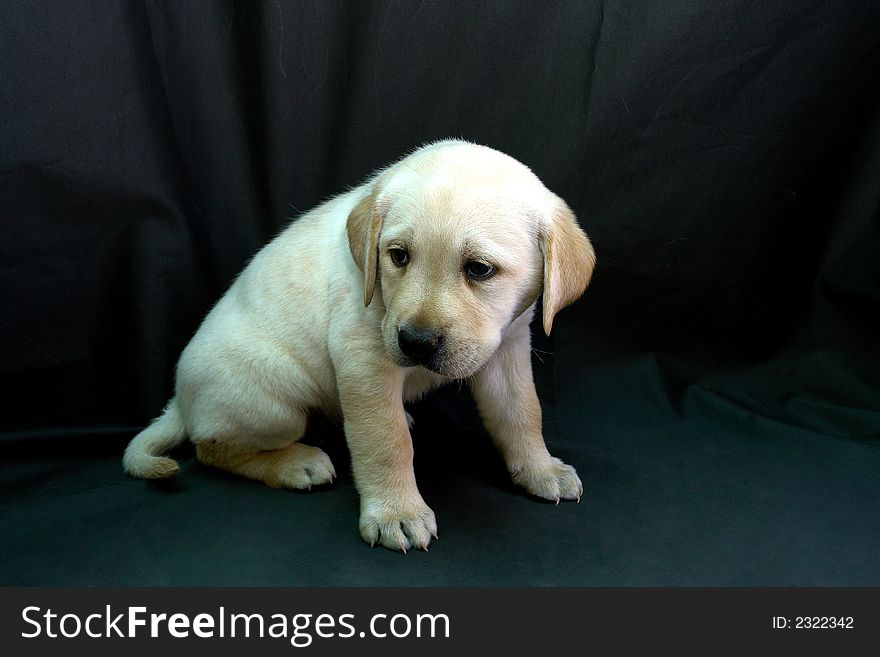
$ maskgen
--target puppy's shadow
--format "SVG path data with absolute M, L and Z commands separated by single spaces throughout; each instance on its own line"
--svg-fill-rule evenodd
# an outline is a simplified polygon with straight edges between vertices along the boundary
M 154 491 L 165 494 L 173 494 L 182 492 L 190 488 L 185 482 L 185 477 L 176 476 L 168 479 L 146 480 L 146 484 L 148 488 Z
M 454 488 L 463 480 L 481 481 L 497 488 L 510 489 L 510 482 L 503 462 L 483 426 L 475 405 L 468 391 L 451 386 L 436 392 L 408 409 L 414 419 L 412 434 L 415 453 L 415 468 L 420 487 L 424 488 L 426 493 L 432 488 L 435 492 Z

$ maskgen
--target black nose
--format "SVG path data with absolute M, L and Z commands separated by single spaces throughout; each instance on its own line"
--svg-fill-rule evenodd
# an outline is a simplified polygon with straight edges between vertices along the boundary
M 435 357 L 443 342 L 442 336 L 430 330 L 409 326 L 402 326 L 398 332 L 398 344 L 403 354 L 419 363 L 427 363 Z

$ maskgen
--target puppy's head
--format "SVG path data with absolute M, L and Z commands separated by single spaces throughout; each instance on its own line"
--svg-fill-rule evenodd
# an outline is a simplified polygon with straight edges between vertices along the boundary
M 549 335 L 555 313 L 582 295 L 596 263 L 593 249 L 567 205 L 549 190 L 521 163 L 492 149 L 464 142 L 446 141 L 424 147 L 379 174 L 349 216 L 347 226 L 351 254 L 364 275 L 365 306 L 370 304 L 378 285 L 385 310 L 381 331 L 388 355 L 400 366 L 420 366 L 451 378 L 464 378 L 476 372 L 494 353 L 511 323 L 529 308 L 543 290 L 543 327 Z

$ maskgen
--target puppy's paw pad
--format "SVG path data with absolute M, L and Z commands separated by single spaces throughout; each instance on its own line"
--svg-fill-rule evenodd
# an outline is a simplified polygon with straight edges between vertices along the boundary
M 377 545 L 405 553 L 411 549 L 427 550 L 432 537 L 437 538 L 437 523 L 433 512 L 420 498 L 408 500 L 366 500 L 362 505 L 359 527 L 362 538 L 372 546 Z
M 513 482 L 523 487 L 531 494 L 541 498 L 557 502 L 561 500 L 580 500 L 583 493 L 583 485 L 574 468 L 555 458 L 551 458 L 549 462 L 539 467 L 530 466 L 522 468 L 512 475 Z
M 269 484 L 274 487 L 304 490 L 308 490 L 315 486 L 331 483 L 336 476 L 335 469 L 328 455 L 321 449 L 307 445 L 296 443 L 283 451 L 275 465 L 275 476 Z

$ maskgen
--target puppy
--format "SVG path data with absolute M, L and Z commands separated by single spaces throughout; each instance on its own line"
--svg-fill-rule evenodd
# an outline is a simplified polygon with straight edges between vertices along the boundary
M 412 446 L 404 403 L 453 380 L 466 379 L 486 427 L 516 484 L 538 497 L 555 501 L 580 499 L 583 487 L 574 469 L 548 453 L 542 435 L 541 410 L 532 379 L 529 327 L 537 297 L 542 294 L 543 329 L 549 334 L 555 314 L 583 294 L 595 265 L 594 249 L 569 208 L 522 163 L 488 147 L 452 140 L 429 144 L 378 173 L 362 185 L 326 202 L 297 220 L 257 254 L 209 314 L 179 358 L 175 394 L 162 414 L 128 444 L 123 461 L 126 473 L 139 478 L 166 478 L 178 473 L 178 464 L 162 454 L 189 437 L 201 462 L 281 488 L 306 489 L 333 481 L 335 470 L 326 452 L 301 443 L 311 410 L 342 421 L 360 501 L 360 534 L 367 543 L 396 550 L 425 549 L 437 534 L 435 515 L 420 495 L 414 476 Z

